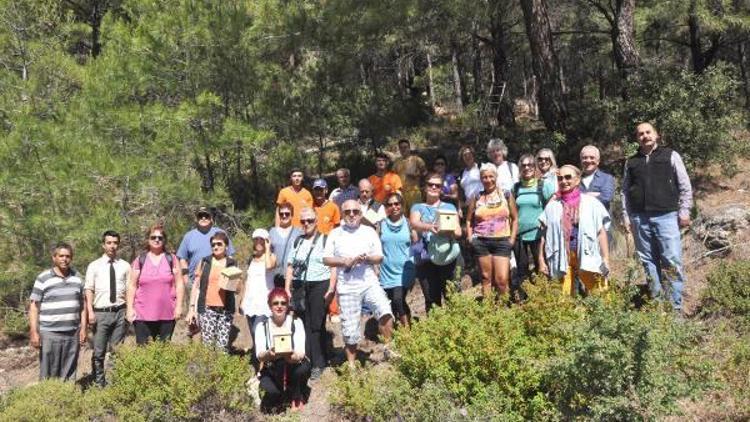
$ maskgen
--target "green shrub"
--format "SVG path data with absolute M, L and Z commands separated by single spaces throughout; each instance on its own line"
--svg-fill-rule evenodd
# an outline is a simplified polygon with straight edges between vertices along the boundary
M 95 392 L 84 394 L 75 384 L 58 380 L 48 380 L 25 388 L 14 390 L 9 393 L 0 400 L 0 421 L 16 422 L 23 421 L 70 421 L 87 420 L 104 413 L 101 401 L 94 398 L 99 395 Z
M 154 342 L 145 347 L 120 349 L 115 357 L 115 364 L 110 386 L 105 389 L 107 406 L 122 419 L 131 420 L 200 419 L 202 415 L 212 415 L 223 409 L 233 413 L 251 410 L 250 400 L 246 393 L 245 383 L 251 374 L 247 361 L 241 358 L 224 354 L 205 347 L 199 344 L 187 345 Z
M 28 319 L 24 308 L 5 307 L 0 309 L 1 323 L 0 331 L 7 336 L 16 338 L 17 337 L 22 337 L 28 335 L 29 330 Z
M 723 262 L 707 275 L 707 287 L 702 294 L 702 307 L 701 314 L 706 315 L 719 315 L 733 318 L 737 324 L 745 329 L 750 328 L 750 261 L 740 261 L 728 263 Z
M 619 289 L 613 280 L 610 291 L 583 299 L 572 299 L 561 295 L 559 286 L 538 279 L 528 285 L 529 301 L 519 306 L 508 307 L 498 301 L 488 300 L 480 302 L 466 295 L 453 295 L 446 306 L 433 310 L 428 318 L 396 333 L 395 344 L 402 357 L 395 364 L 395 371 L 369 370 L 362 374 L 345 374 L 337 382 L 337 405 L 350 416 L 385 420 L 411 417 L 404 409 L 423 409 L 421 414 L 453 415 L 449 419 L 549 420 L 588 419 L 651 419 L 674 413 L 678 399 L 694 396 L 709 385 L 711 368 L 699 354 L 696 344 L 701 339 L 689 322 L 677 322 L 672 315 L 656 308 L 639 311 L 630 308 L 631 289 Z M 425 396 L 433 398 L 421 407 Z

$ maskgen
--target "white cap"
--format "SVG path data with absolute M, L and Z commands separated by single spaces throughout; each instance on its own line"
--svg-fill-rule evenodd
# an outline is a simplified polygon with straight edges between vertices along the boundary
M 269 233 L 266 229 L 260 228 L 253 230 L 253 232 L 251 238 L 253 239 L 257 238 L 261 238 L 267 240 L 269 240 Z

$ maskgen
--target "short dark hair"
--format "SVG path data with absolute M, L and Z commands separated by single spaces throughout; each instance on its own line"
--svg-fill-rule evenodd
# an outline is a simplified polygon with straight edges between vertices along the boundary
M 74 252 L 72 245 L 67 242 L 61 241 L 56 243 L 52 246 L 51 251 L 52 255 L 56 255 L 58 251 L 62 249 L 66 249 L 70 252 L 71 256 L 75 253 Z
M 403 138 L 398 141 L 398 145 L 400 145 L 404 143 L 408 144 L 409 145 L 410 145 L 410 141 L 407 139 Z
M 381 151 L 376 153 L 375 156 L 376 159 L 385 159 L 386 161 L 390 161 L 390 159 L 389 155 Z
M 291 177 L 294 173 L 299 172 L 303 174 L 303 178 L 304 176 L 304 171 L 300 168 L 294 167 L 296 168 L 293 168 L 289 171 L 288 176 Z
M 441 161 L 445 162 L 447 168 L 448 162 L 448 161 L 445 155 L 441 154 L 437 154 L 439 155 L 436 155 L 433 161 L 433 167 L 438 160 L 443 160 Z
M 228 246 L 229 242 L 229 241 L 228 237 L 226 233 L 222 231 L 217 231 L 214 235 L 210 237 L 210 242 L 212 242 L 215 240 L 220 240 L 224 242 L 224 244 Z
M 120 241 L 120 234 L 117 232 L 113 230 L 107 230 L 103 233 L 102 238 L 102 243 L 104 243 L 106 239 L 106 237 L 113 237 L 117 238 L 118 241 Z

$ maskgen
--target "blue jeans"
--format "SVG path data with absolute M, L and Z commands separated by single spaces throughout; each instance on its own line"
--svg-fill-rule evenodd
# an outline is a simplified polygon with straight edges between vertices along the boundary
M 637 252 L 646 273 L 652 298 L 660 298 L 663 283 L 671 288 L 671 302 L 675 310 L 681 309 L 684 278 L 682 265 L 681 248 L 682 250 L 677 211 L 664 213 L 649 212 L 634 214 L 630 217 L 633 224 L 633 231 Z

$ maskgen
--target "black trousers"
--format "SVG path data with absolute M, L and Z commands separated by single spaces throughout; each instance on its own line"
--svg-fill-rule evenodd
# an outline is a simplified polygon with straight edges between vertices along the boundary
M 395 318 L 400 318 L 401 316 L 410 315 L 410 310 L 406 301 L 406 289 L 402 286 L 384 289 L 388 297 L 391 302 L 391 307 Z
M 434 305 L 441 306 L 444 295 L 445 297 L 447 280 L 454 276 L 456 262 L 441 266 L 435 264 L 429 261 L 420 264 L 417 268 L 417 274 L 425 300 L 425 309 L 427 313 Z
M 514 254 L 516 258 L 517 267 L 515 277 L 511 278 L 510 289 L 511 297 L 521 300 L 524 300 L 528 297 L 522 287 L 523 282 L 531 276 L 532 272 L 529 268 L 531 263 L 534 269 L 534 273 L 538 272 L 537 264 L 537 258 L 539 254 L 540 240 L 526 241 L 519 239 L 514 243 Z
M 280 358 L 269 367 L 265 367 L 261 372 L 261 376 L 259 380 L 260 386 L 266 393 L 263 398 L 262 407 L 267 408 L 277 406 L 284 402 L 285 399 L 294 400 L 298 400 L 303 398 L 304 389 L 310 376 L 311 370 L 311 363 L 306 359 L 299 363 L 295 364 L 288 364 Z M 286 386 L 283 384 L 286 376 Z
M 169 341 L 173 333 L 175 326 L 175 320 L 147 321 L 140 321 L 136 320 L 134 324 L 137 345 L 145 345 L 150 339 L 164 341 Z
M 324 295 L 327 291 L 330 284 L 330 280 L 323 280 L 321 281 L 306 281 L 308 282 L 296 281 L 293 282 L 293 295 L 303 295 L 304 299 L 304 311 L 295 313 L 302 319 L 305 329 L 306 342 L 305 347 L 306 356 L 310 359 L 313 367 L 320 368 L 325 368 L 327 361 L 326 351 L 327 337 L 327 332 L 325 328 L 325 324 L 327 312 L 327 308 Z

